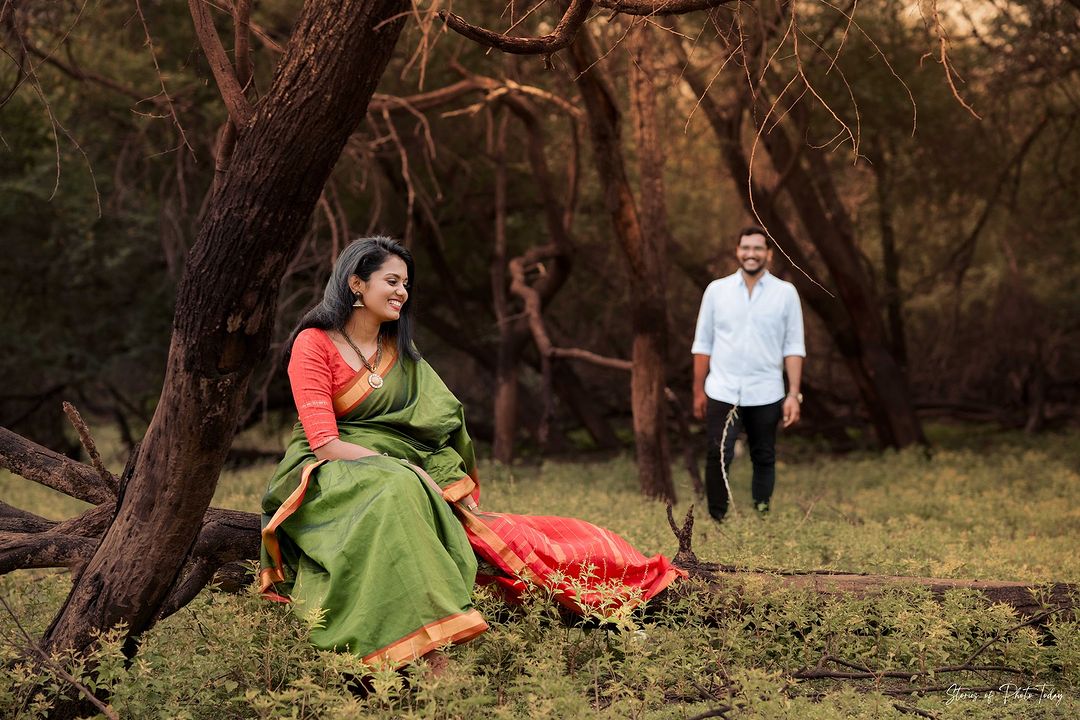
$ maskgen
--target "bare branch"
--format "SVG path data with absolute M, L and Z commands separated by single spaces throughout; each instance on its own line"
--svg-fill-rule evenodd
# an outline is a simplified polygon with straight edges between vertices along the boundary
M 253 69 L 250 52 L 250 40 L 251 30 L 250 21 L 252 5 L 252 0 L 236 0 L 233 8 L 234 30 L 234 51 L 237 79 L 242 91 L 247 89 L 253 78 Z
M 239 129 L 246 128 L 254 114 L 254 110 L 245 96 L 243 87 L 229 61 L 204 0 L 189 0 L 189 8 L 200 44 L 205 54 L 230 117 Z
M 181 571 L 158 615 L 158 620 L 167 617 L 187 604 L 225 567 L 252 560 L 258 557 L 261 539 L 260 532 L 261 522 L 259 516 L 252 513 L 214 508 L 210 508 L 205 515 L 202 528 L 185 566 Z M 241 576 L 247 571 L 241 567 L 237 574 Z
M 695 567 L 701 564 L 692 548 L 692 543 L 694 520 L 694 507 L 692 503 L 687 511 L 681 529 L 676 524 L 673 517 L 672 503 L 667 503 L 666 514 L 669 525 L 679 544 L 679 549 L 672 562 L 679 567 Z
M 92 463 L 102 480 L 114 493 L 118 490 L 119 484 L 118 480 L 105 466 L 97 449 L 88 427 L 78 411 L 71 403 L 64 401 L 62 405 L 64 412 L 79 436 L 81 443 Z
M 448 11 L 439 11 L 438 16 L 454 31 L 480 44 L 513 54 L 550 55 L 567 46 L 584 23 L 594 2 L 590 0 L 572 0 L 553 32 L 538 38 L 528 38 L 498 33 L 470 24 L 459 16 Z M 710 9 L 730 3 L 736 0 L 596 0 L 595 5 L 610 10 L 614 13 L 648 17 L 681 14 Z
M 406 184 L 407 194 L 406 225 L 403 237 L 403 242 L 407 248 L 411 245 L 413 230 L 413 211 L 416 199 L 416 190 L 413 180 L 407 153 L 405 146 L 397 132 L 389 111 L 384 108 L 382 114 L 390 136 L 397 150 L 400 161 L 402 176 Z
M 549 55 L 569 45 L 586 19 L 593 4 L 592 0 L 572 0 L 553 32 L 538 38 L 525 38 L 496 33 L 468 23 L 461 17 L 448 11 L 439 11 L 438 16 L 454 31 L 480 44 L 513 54 L 536 54 Z
M 213 194 L 217 187 L 223 182 L 228 169 L 236 142 L 236 125 L 230 117 L 224 122 L 218 135 L 218 140 L 215 147 L 214 158 L 214 173 L 213 188 L 208 197 Z
M 543 248 L 536 248 L 522 256 L 517 257 L 508 262 L 511 276 L 510 290 L 523 301 L 528 324 L 541 358 L 541 373 L 543 381 L 544 413 L 540 423 L 539 438 L 541 445 L 546 443 L 550 418 L 553 413 L 552 392 L 552 377 L 551 360 L 553 348 L 542 318 L 542 305 L 539 292 L 526 281 L 525 273 L 531 256 L 535 256 L 544 251 L 555 253 L 554 245 Z
M 578 360 L 587 362 L 602 367 L 628 372 L 632 371 L 633 365 L 631 361 L 617 358 L 613 358 L 597 354 L 587 350 L 576 348 L 551 348 L 550 352 L 551 356 Z
M 85 70 L 73 64 L 69 64 L 45 52 L 32 43 L 24 36 L 22 40 L 28 52 L 40 58 L 45 62 L 51 65 L 75 80 L 89 81 L 134 99 L 138 103 L 149 100 L 156 103 L 165 101 L 157 96 L 148 98 L 142 93 L 131 87 L 126 86 L 110 78 Z
M 949 57 L 950 38 L 940 16 L 937 0 L 930 0 L 929 2 L 921 3 L 920 8 L 927 28 L 938 41 L 937 62 L 942 65 L 949 86 L 954 97 L 961 106 L 977 119 L 982 118 L 967 101 L 961 95 L 955 81 L 959 77 Z
M 679 15 L 704 10 L 708 10 L 735 2 L 738 0 L 595 0 L 595 4 L 600 7 L 611 10 L 615 13 L 637 16 L 656 16 Z
M 99 538 L 105 531 L 109 525 L 115 513 L 115 504 L 111 502 L 106 502 L 91 508 L 79 515 L 59 523 L 52 528 L 51 532 L 56 534 L 92 538 Z
M 174 124 L 180 136 L 181 144 L 194 154 L 194 150 L 188 141 L 184 130 L 175 107 L 166 87 L 164 78 L 158 60 L 150 30 L 141 6 L 141 0 L 135 0 L 136 11 L 143 29 L 146 43 L 161 89 L 160 93 L 167 105 Z
M 410 108 L 416 111 L 424 111 L 440 106 L 471 92 L 476 92 L 482 89 L 481 85 L 470 77 L 437 90 L 404 97 L 400 97 L 379 93 L 374 94 L 368 106 L 369 115 L 381 114 L 383 111 L 398 112 L 406 111 Z

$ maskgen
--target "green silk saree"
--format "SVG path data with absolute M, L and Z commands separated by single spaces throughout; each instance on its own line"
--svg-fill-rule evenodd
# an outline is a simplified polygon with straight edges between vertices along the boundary
M 377 391 L 370 386 L 366 368 L 332 396 L 340 439 L 384 454 L 355 461 L 318 461 L 299 422 L 263 500 L 261 590 L 268 599 L 291 603 L 298 614 L 322 613 L 310 636 L 316 647 L 349 651 L 373 663 L 403 664 L 445 644 L 470 640 L 488 628 L 484 620 L 470 605 L 474 582 L 493 583 L 510 602 L 537 585 L 546 588 L 554 599 L 572 611 L 609 610 L 650 599 L 684 574 L 660 554 L 647 558 L 614 532 L 577 519 L 489 512 L 477 509 L 479 490 L 473 446 L 465 428 L 462 406 L 427 362 L 387 355 L 376 369 L 385 381 Z M 478 576 L 477 556 L 485 561 L 485 572 Z
M 317 461 L 299 422 L 263 500 L 262 590 L 270 599 L 291 600 L 298 615 L 323 614 L 311 633 L 312 644 L 324 649 L 347 650 L 372 662 L 404 663 L 448 642 L 461 642 L 482 633 L 488 626 L 470 603 L 478 565 L 465 532 L 447 501 L 461 499 L 475 487 L 467 472 L 475 465 L 472 445 L 465 430 L 461 405 L 426 362 L 401 361 L 389 352 L 378 369 L 386 382 L 376 391 L 367 383 L 367 369 L 333 396 L 340 438 L 385 454 L 354 461 Z

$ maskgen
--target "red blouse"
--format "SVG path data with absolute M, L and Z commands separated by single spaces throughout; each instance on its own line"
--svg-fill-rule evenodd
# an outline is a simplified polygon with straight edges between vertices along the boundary
M 348 365 L 326 332 L 320 329 L 308 328 L 299 333 L 293 345 L 288 370 L 292 392 L 299 416 L 312 451 L 339 437 L 333 406 L 332 396 L 356 376 L 358 371 Z

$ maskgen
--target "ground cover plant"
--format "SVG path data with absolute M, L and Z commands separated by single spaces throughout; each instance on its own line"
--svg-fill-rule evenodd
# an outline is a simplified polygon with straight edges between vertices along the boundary
M 476 600 L 492 627 L 479 641 L 451 650 L 452 670 L 435 681 L 413 672 L 376 672 L 366 698 L 351 692 L 347 679 L 366 670 L 350 655 L 314 651 L 306 642 L 307 625 L 254 595 L 204 591 L 193 603 L 147 632 L 134 663 L 124 663 L 119 631 L 102 638 L 93 675 L 78 663 L 70 671 L 92 689 L 107 692 L 112 709 L 124 718 L 496 718 L 890 717 L 1080 717 L 1080 625 L 1067 614 L 1054 613 L 1030 626 L 1008 606 L 987 604 L 971 591 L 955 591 L 938 600 L 921 588 L 901 586 L 872 597 L 827 596 L 778 586 L 765 575 L 749 575 L 716 588 L 695 580 L 655 607 L 607 620 L 567 621 L 544 596 L 512 610 L 481 588 Z M 693 546 L 702 559 L 743 566 L 1048 582 L 1080 582 L 1080 509 L 1070 496 L 1080 483 L 1080 435 L 1076 431 L 1034 439 L 973 428 L 934 428 L 935 450 L 831 457 L 796 442 L 783 449 L 773 513 L 764 521 L 749 511 L 749 467 L 737 461 L 731 482 L 738 513 L 721 527 L 699 518 Z M 525 513 L 574 515 L 614 528 L 645 551 L 673 553 L 676 546 L 660 505 L 643 501 L 637 491 L 633 461 L 626 456 L 481 467 L 485 507 Z M 25 646 L 15 617 L 31 637 L 39 637 L 69 588 L 65 573 L 20 571 L 0 579 L 0 592 L 15 615 L 0 611 L 0 717 L 40 718 L 64 683 L 21 661 Z M 5 473 L 0 475 L 3 501 L 54 518 L 70 517 L 78 503 Z M 264 463 L 223 474 L 214 505 L 254 510 L 273 466 Z M 684 481 L 677 516 L 695 499 Z M 809 679 L 819 671 L 850 673 L 847 679 Z M 962 665 L 985 669 L 963 672 L 940 670 Z

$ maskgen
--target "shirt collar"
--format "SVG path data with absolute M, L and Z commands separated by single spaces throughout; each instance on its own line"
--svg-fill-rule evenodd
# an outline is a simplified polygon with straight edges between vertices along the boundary
M 735 271 L 739 283 L 742 287 L 746 287 L 745 277 L 741 269 Z M 767 269 L 762 272 L 762 273 L 757 282 L 758 285 L 766 281 L 767 279 L 772 277 Z

